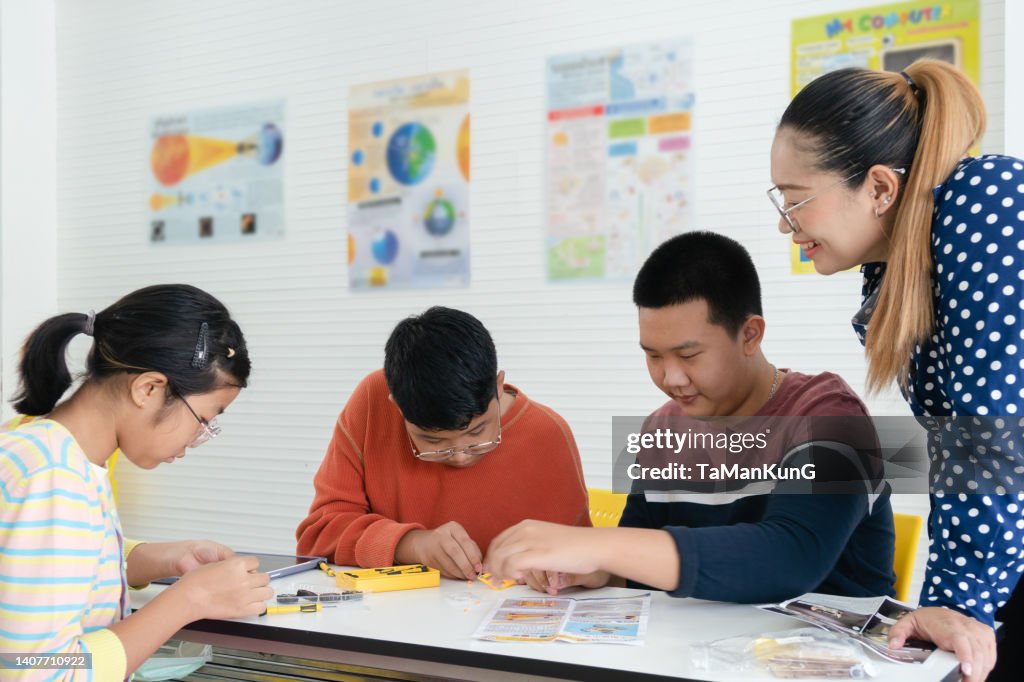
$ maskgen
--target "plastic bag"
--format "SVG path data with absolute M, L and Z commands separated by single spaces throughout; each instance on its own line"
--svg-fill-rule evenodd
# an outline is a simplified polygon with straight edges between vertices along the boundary
M 696 671 L 726 673 L 733 672 L 738 673 L 767 670 L 775 677 L 788 678 L 824 677 L 846 679 L 863 679 L 876 676 L 877 672 L 858 642 L 850 637 L 814 628 L 802 628 L 791 630 L 766 633 L 756 636 L 742 636 L 691 644 L 691 662 Z
M 180 642 L 172 651 L 172 655 L 155 655 L 146 660 L 135 672 L 133 678 L 137 682 L 155 682 L 183 678 L 200 668 L 212 659 L 212 646 L 197 643 L 185 642 Z

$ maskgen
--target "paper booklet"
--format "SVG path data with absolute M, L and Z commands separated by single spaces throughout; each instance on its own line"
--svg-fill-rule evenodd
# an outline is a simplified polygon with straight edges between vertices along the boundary
M 474 634 L 475 638 L 493 641 L 564 641 L 574 643 L 608 643 L 642 645 L 647 626 L 651 599 L 650 592 L 636 596 L 609 598 L 572 598 L 543 596 L 504 599 L 489 613 Z
M 908 640 L 901 649 L 893 649 L 888 646 L 888 630 L 903 616 L 914 611 L 914 607 L 887 597 L 852 598 L 814 593 L 809 593 L 800 597 L 775 604 L 760 605 L 756 608 L 795 617 L 828 630 L 852 636 L 868 648 L 887 660 L 900 663 L 922 663 L 936 647 L 933 643 L 917 640 Z

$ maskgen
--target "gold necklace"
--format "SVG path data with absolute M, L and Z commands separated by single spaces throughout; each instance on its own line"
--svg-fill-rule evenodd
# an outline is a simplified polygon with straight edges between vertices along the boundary
M 781 373 L 777 367 L 773 365 L 771 365 L 774 371 L 773 383 L 772 383 L 768 397 L 766 402 L 771 400 L 774 396 L 776 392 L 778 386 L 779 378 Z

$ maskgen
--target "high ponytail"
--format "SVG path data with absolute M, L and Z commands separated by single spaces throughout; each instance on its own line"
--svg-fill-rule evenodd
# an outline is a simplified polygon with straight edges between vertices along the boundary
M 14 399 L 14 407 L 20 414 L 37 416 L 49 413 L 73 382 L 67 363 L 66 350 L 71 340 L 80 333 L 85 333 L 90 316 L 79 313 L 67 313 L 47 319 L 33 331 L 25 342 L 19 367 L 21 378 L 19 390 Z
M 896 380 L 905 388 L 914 347 L 934 333 L 933 264 L 931 249 L 934 201 L 933 188 L 943 183 L 984 132 L 986 116 L 984 102 L 976 87 L 964 74 L 944 62 L 933 60 L 918 60 L 904 71 L 919 91 L 921 119 L 916 151 L 896 214 L 886 270 L 875 310 L 869 324 L 865 349 L 868 359 L 868 390 L 876 391 Z
M 901 74 L 857 68 L 840 69 L 815 79 L 797 94 L 783 115 L 778 129 L 789 128 L 800 134 L 818 170 L 856 178 L 851 184 L 864 182 L 873 165 L 907 169 L 907 176 L 899 191 L 886 271 L 868 328 L 865 350 L 868 361 L 867 387 L 872 393 L 895 381 L 905 387 L 914 347 L 934 333 L 934 314 L 931 243 L 932 215 L 934 207 L 933 188 L 946 180 L 958 162 L 979 139 L 985 128 L 985 105 L 976 87 L 956 68 L 942 61 L 923 59 L 915 62 Z

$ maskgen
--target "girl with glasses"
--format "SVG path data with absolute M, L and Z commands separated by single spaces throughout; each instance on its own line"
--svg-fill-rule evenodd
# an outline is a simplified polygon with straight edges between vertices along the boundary
M 221 303 L 207 293 L 188 285 L 161 285 L 134 291 L 99 313 L 59 315 L 43 322 L 26 340 L 20 364 L 21 387 L 14 406 L 30 419 L 0 433 L 0 651 L 62 656 L 66 662 L 89 653 L 89 665 L 62 670 L 8 670 L 4 679 L 123 680 L 179 629 L 197 619 L 259 615 L 273 592 L 255 557 L 235 557 L 230 549 L 209 541 L 141 544 L 123 538 L 105 463 L 117 449 L 136 466 L 147 470 L 173 461 L 219 432 L 214 420 L 245 387 L 251 367 L 242 332 Z M 66 362 L 66 347 L 78 333 L 93 337 L 83 379 L 68 399 L 60 400 L 73 381 Z M 174 575 L 182 578 L 139 611 L 130 615 L 126 588 Z
M 829 73 L 806 85 L 783 114 L 772 148 L 772 200 L 780 214 L 779 231 L 790 235 L 819 273 L 828 275 L 860 265 L 863 275 L 862 306 L 852 323 L 867 352 L 869 389 L 875 391 L 897 383 L 912 410 L 929 429 L 930 473 L 929 557 L 920 601 L 922 608 L 893 627 L 889 638 L 898 645 L 911 636 L 928 640 L 957 653 L 967 680 L 983 680 L 995 660 L 994 618 L 1006 622 L 996 675 L 1009 674 L 1020 662 L 1022 634 L 1020 574 L 1024 569 L 1024 447 L 1020 419 L 1024 404 L 1024 161 L 1004 155 L 969 156 L 969 149 L 979 142 L 985 127 L 985 109 L 979 90 L 956 68 L 936 60 L 919 60 L 899 74 L 852 68 Z

